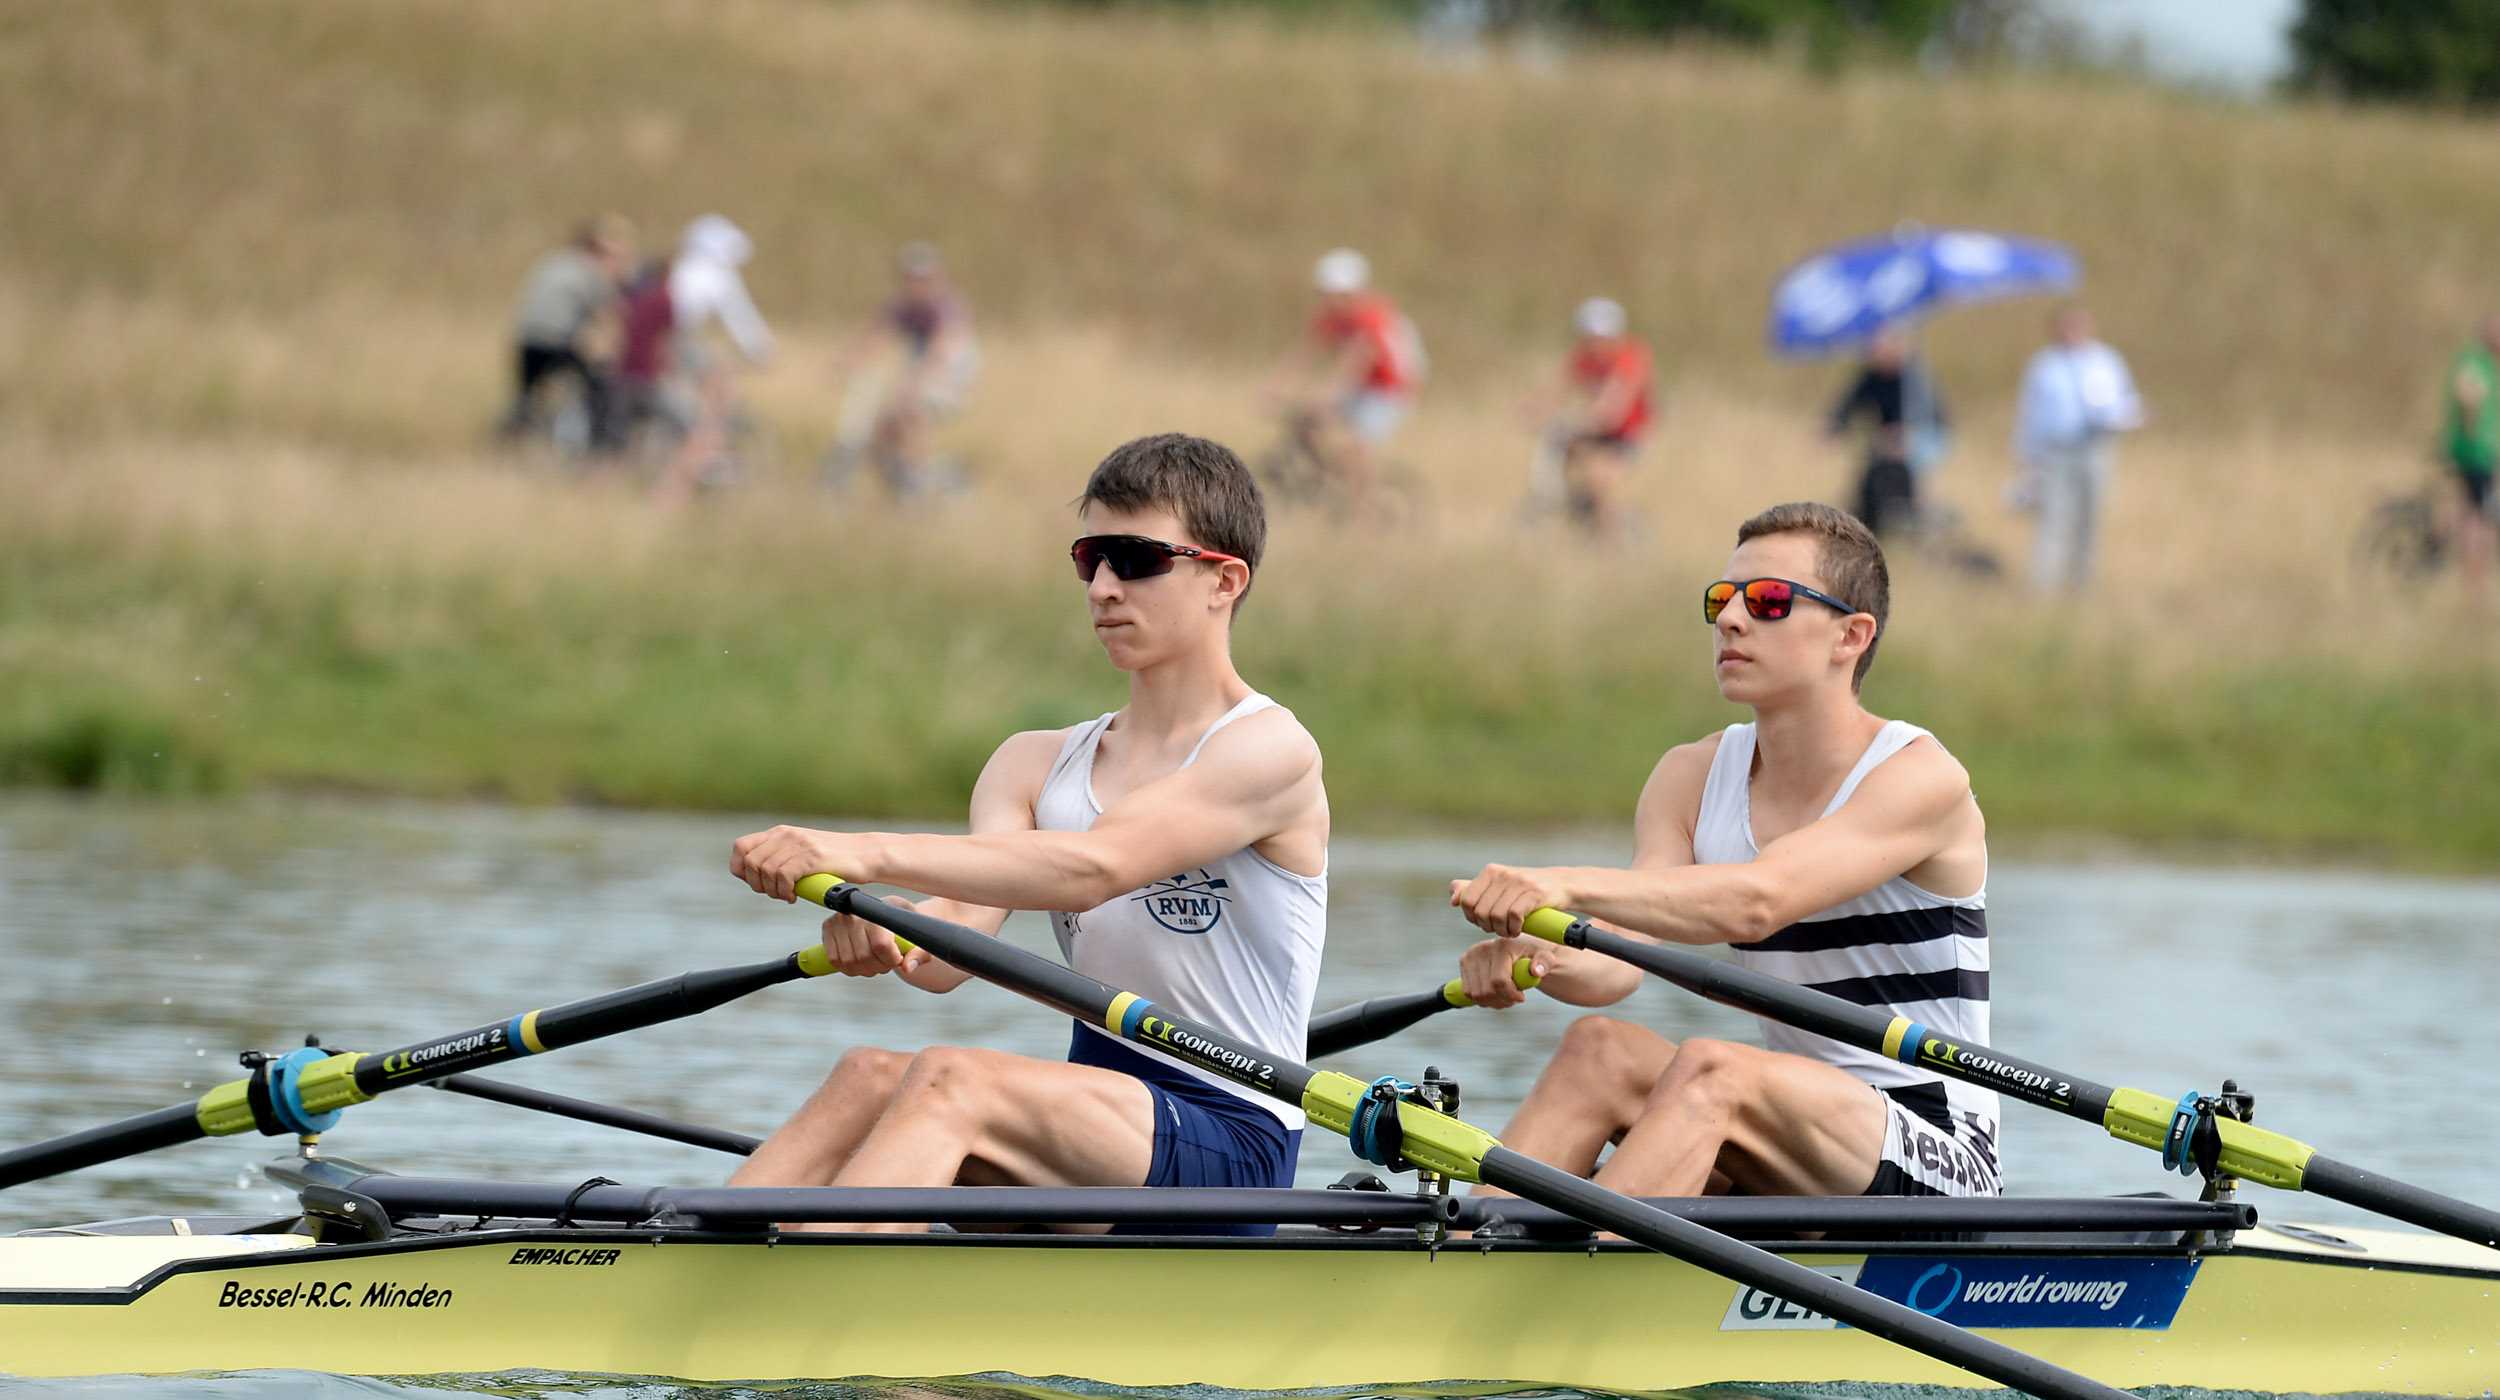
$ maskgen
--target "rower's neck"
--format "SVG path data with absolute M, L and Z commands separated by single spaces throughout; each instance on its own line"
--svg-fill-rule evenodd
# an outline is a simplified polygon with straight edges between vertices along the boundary
M 1218 719 L 1254 692 L 1233 667 L 1225 637 L 1218 635 L 1213 646 L 1159 661 L 1130 673 L 1129 701 L 1120 714 L 1119 726 L 1134 737 L 1163 741 L 1194 740 Z
M 1862 708 L 1853 692 L 1841 691 L 1793 704 L 1757 707 L 1753 782 L 1784 792 L 1808 793 L 1837 788 L 1887 722 Z

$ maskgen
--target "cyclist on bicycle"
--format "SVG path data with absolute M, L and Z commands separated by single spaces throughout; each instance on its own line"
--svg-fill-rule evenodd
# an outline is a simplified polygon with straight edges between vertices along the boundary
M 2494 471 L 2500 464 L 2500 313 L 2485 317 L 2476 340 L 2461 350 L 2451 365 L 2445 390 L 2446 456 L 2459 481 L 2460 495 L 2455 511 L 2461 539 L 2463 576 L 2468 597 L 2479 603 L 2487 600 L 2489 574 L 2495 545 L 2495 526 L 2492 508 Z
M 981 365 L 968 301 L 943 275 L 936 248 L 923 241 L 904 247 L 897 260 L 898 291 L 836 356 L 836 378 L 854 386 L 852 392 L 876 391 L 858 376 L 882 356 L 900 354 L 900 376 L 879 395 L 863 441 L 837 442 L 835 457 L 838 464 L 863 453 L 878 468 L 897 497 L 907 497 L 930 484 L 929 437 L 934 424 L 959 412 Z
M 1374 457 L 1411 412 L 1426 366 L 1415 325 L 1385 296 L 1372 288 L 1369 262 L 1357 251 L 1341 247 L 1320 257 L 1313 272 L 1318 305 L 1303 337 L 1281 358 L 1269 378 L 1269 399 L 1282 407 L 1292 430 L 1323 468 L 1336 476 L 1357 508 L 1369 505 L 1374 487 Z
M 620 285 L 634 263 L 634 230 L 622 216 L 610 214 L 585 222 L 569 243 L 542 256 L 528 271 L 515 314 L 517 390 L 499 431 L 509 440 L 530 429 L 541 384 L 558 375 L 573 375 L 581 385 L 586 409 L 583 447 L 594 425 L 606 417 L 610 383 L 606 363 L 612 355 Z
M 746 234 L 724 216 L 708 213 L 689 224 L 667 279 L 673 333 L 672 356 L 676 370 L 694 384 L 697 407 L 693 426 L 653 487 L 653 502 L 667 509 L 689 502 L 708 469 L 723 458 L 729 439 L 734 402 L 729 363 L 706 334 L 716 322 L 745 361 L 759 367 L 769 362 L 775 344 L 769 327 L 754 304 L 739 269 L 752 257 L 753 244 Z
M 1529 400 L 1528 412 L 1542 428 L 1539 459 L 1540 493 L 1555 494 L 1572 521 L 1597 540 L 1618 538 L 1626 527 L 1621 499 L 1625 478 L 1656 415 L 1654 355 L 1647 343 L 1629 333 L 1626 309 L 1611 299 L 1593 298 L 1581 304 L 1573 318 L 1578 340 L 1559 372 Z

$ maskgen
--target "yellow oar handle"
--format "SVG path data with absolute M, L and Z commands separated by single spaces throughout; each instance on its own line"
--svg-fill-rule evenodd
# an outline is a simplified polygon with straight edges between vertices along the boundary
M 1514 960 L 1510 974 L 1514 986 L 1523 991 L 1535 988 L 1541 979 L 1533 973 L 1532 959 L 1524 956 Z M 1453 979 L 1442 988 L 1442 997 L 1452 1007 L 1469 1007 L 1477 1004 L 1465 990 L 1462 981 Z
M 840 876 L 828 873 L 819 873 L 802 878 L 793 889 L 798 898 L 823 906 L 830 891 L 845 882 Z M 916 945 L 898 934 L 893 936 L 896 945 L 904 954 L 916 951 Z
M 1523 934 L 1558 944 L 1565 944 L 1568 931 L 1580 920 L 1572 914 L 1552 908 L 1541 908 L 1530 913 L 1523 922 Z

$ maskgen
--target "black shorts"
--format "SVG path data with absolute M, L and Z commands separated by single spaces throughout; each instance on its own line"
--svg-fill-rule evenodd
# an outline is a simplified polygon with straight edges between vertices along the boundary
M 2477 510 L 2488 512 L 2492 498 L 2494 477 L 2490 471 L 2477 472 L 2462 466 L 2456 466 L 2456 473 L 2469 502 Z
M 1870 1196 L 1994 1196 L 2002 1193 L 1992 1127 L 1973 1121 L 1956 1121 L 1949 1109 L 1941 1085 L 1928 1084 L 1879 1090 L 1887 1113 L 1886 1141 L 1875 1177 L 1863 1194 Z

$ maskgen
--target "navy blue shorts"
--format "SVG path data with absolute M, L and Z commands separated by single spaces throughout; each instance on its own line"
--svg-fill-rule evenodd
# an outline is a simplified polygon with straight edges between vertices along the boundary
M 1152 1162 L 1145 1184 L 1152 1187 L 1291 1187 L 1302 1133 L 1286 1130 L 1276 1116 L 1181 1069 L 1146 1056 L 1080 1022 L 1074 1024 L 1068 1062 L 1125 1073 L 1144 1082 L 1152 1098 L 1155 1121 Z M 1113 1234 L 1273 1235 L 1274 1225 L 1117 1226 Z

